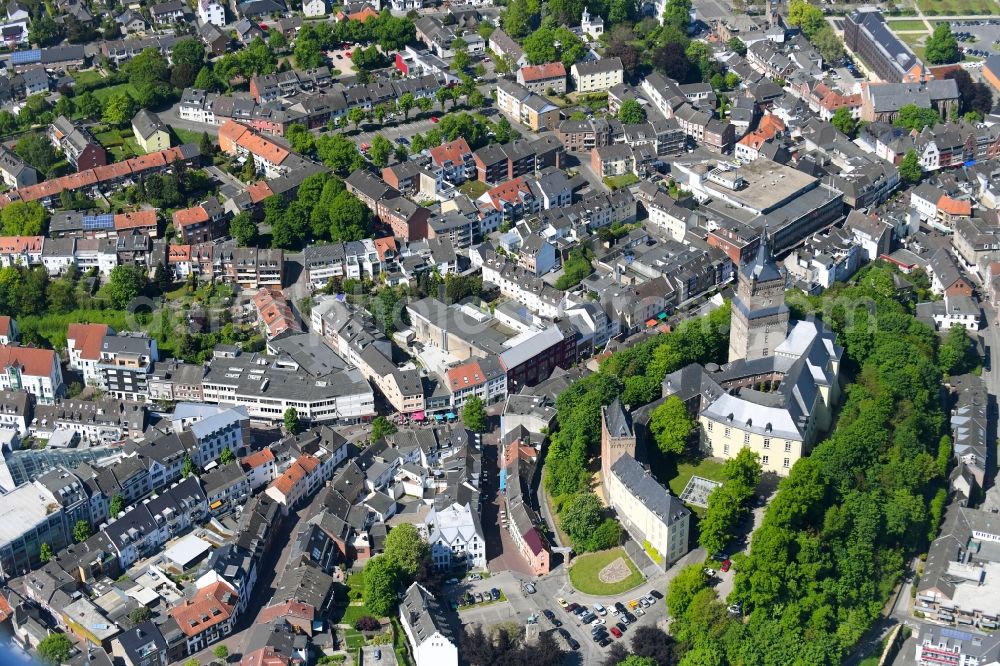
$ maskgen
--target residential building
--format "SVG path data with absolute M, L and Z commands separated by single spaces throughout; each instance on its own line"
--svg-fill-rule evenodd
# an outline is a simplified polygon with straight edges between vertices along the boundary
M 487 566 L 485 540 L 480 522 L 478 506 L 456 502 L 441 509 L 432 508 L 424 522 L 427 541 L 430 545 L 432 563 L 435 568 L 449 570 L 455 567 L 466 567 L 470 569 L 484 570 Z
M 229 583 L 220 580 L 202 588 L 196 589 L 192 597 L 181 604 L 171 608 L 168 612 L 185 636 L 186 655 L 199 652 L 213 643 L 227 636 L 232 632 L 236 618 L 236 608 L 237 596 L 236 591 Z
M 63 379 L 58 355 L 54 351 L 20 346 L 0 345 L 0 390 L 23 390 L 33 395 L 39 404 L 51 404 L 63 393 Z
M 153 365 L 158 359 L 158 354 L 156 340 L 143 334 L 114 334 L 110 329 L 101 341 L 100 356 L 98 368 L 102 376 L 101 384 L 109 394 L 117 398 L 142 402 L 147 400 L 149 396 L 147 377 L 153 369 Z
M 497 83 L 497 104 L 500 110 L 508 114 L 518 122 L 536 131 L 547 129 L 555 129 L 560 119 L 560 112 L 559 107 L 519 83 L 500 78 Z
M 566 71 L 564 65 L 560 62 L 553 62 L 540 65 L 529 65 L 520 68 L 517 73 L 517 83 L 529 90 L 540 95 L 549 94 L 550 89 L 554 94 L 562 94 L 566 92 Z
M 35 185 L 38 181 L 38 175 L 36 170 L 26 163 L 11 150 L 3 145 L 0 149 L 0 177 L 7 186 L 14 188 L 24 187 L 30 185 Z
M 105 324 L 70 324 L 68 328 L 67 339 L 68 367 L 81 373 L 86 386 L 103 387 L 103 374 L 99 366 L 101 361 L 101 350 L 104 338 L 109 335 L 114 335 L 114 331 Z
M 212 24 L 219 28 L 225 27 L 226 23 L 226 14 L 224 6 L 217 0 L 199 0 L 197 4 L 197 11 L 199 22 L 203 24 Z
M 78 171 L 82 171 L 109 164 L 106 150 L 87 129 L 74 123 L 64 116 L 59 116 L 50 124 L 48 133 L 51 143 L 64 154 L 68 162 Z
M 146 153 L 164 150 L 170 147 L 170 135 L 169 131 L 156 114 L 141 108 L 132 121 L 132 128 L 136 140 Z
M 571 73 L 577 93 L 599 92 L 606 91 L 616 85 L 623 83 L 624 79 L 624 69 L 620 58 L 615 57 L 592 61 L 575 63 L 571 69 Z
M 927 80 L 933 77 L 911 49 L 888 26 L 880 11 L 871 6 L 856 9 L 848 14 L 844 22 L 844 39 L 846 47 L 854 54 L 862 59 L 875 76 L 886 82 L 918 82 Z
M 408 641 L 416 666 L 458 666 L 458 641 L 451 631 L 449 623 L 440 604 L 431 593 L 418 583 L 412 583 L 405 593 L 399 606 L 400 622 Z

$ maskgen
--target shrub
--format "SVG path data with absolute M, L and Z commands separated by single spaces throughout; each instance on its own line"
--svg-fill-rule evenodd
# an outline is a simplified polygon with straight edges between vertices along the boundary
M 375 618 L 371 616 L 362 616 L 354 624 L 356 630 L 370 632 L 379 630 L 381 626 L 380 622 Z

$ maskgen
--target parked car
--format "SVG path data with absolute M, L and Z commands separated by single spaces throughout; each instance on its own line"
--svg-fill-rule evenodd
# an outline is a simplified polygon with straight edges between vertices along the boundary
M 736 603 L 731 605 L 727 607 L 728 612 L 733 615 L 737 615 L 737 616 L 742 614 L 742 607 L 740 603 Z
M 396 139 L 396 143 L 402 145 L 406 145 L 406 146 L 410 145 L 410 141 L 405 137 L 399 137 Z
M 624 622 L 620 622 L 615 625 L 615 626 L 620 632 L 625 633 L 627 630 L 627 626 Z
M 617 626 L 614 626 L 610 627 L 610 633 L 617 638 L 622 638 L 623 634 L 623 633 Z
M 616 602 L 614 606 L 614 607 L 617 612 L 617 614 L 622 614 L 626 612 L 627 610 L 625 606 L 620 602 Z
M 522 585 L 522 589 L 528 594 L 535 594 L 536 590 L 535 586 L 529 582 L 523 582 Z
M 627 624 L 634 624 L 637 620 L 636 616 L 629 612 L 625 612 L 623 615 L 623 620 L 627 621 Z
M 580 618 L 581 623 L 586 624 L 590 624 L 597 617 L 588 611 L 581 615 Z
M 573 613 L 579 608 L 579 605 L 574 602 L 572 602 L 565 606 L 564 605 L 564 609 L 568 612 Z
M 596 635 L 605 631 L 606 631 L 605 627 L 604 627 L 600 625 L 594 625 L 591 630 L 592 635 Z
M 663 594 L 659 591 L 655 589 L 652 589 L 649 594 L 654 598 L 660 600 L 658 599 L 663 599 Z
M 469 576 L 469 580 L 474 581 L 478 581 L 482 579 L 481 575 L 477 573 L 474 573 Z
M 575 651 L 580 649 L 580 645 L 576 640 L 571 637 L 567 639 L 567 642 L 570 648 Z
M 654 605 L 656 601 L 656 599 L 650 595 L 646 595 L 644 598 L 647 603 L 647 607 L 650 606 Z
M 612 639 L 606 636 L 600 640 L 599 645 L 599 646 L 603 648 L 608 646 L 612 643 Z
M 555 616 L 550 609 L 544 609 L 543 608 L 542 613 L 546 618 L 547 619 L 551 621 L 555 619 Z
M 565 608 L 568 606 L 568 602 L 563 598 L 560 597 L 556 599 L 557 603 L 563 608 Z
M 595 613 L 601 616 L 607 616 L 607 609 L 601 604 L 598 603 L 594 605 L 594 609 Z
M 484 601 L 484 597 L 483 593 L 476 593 L 475 597 L 478 604 Z
M 638 616 L 644 616 L 645 612 L 643 608 L 639 607 L 640 608 L 635 609 L 635 614 Z
M 559 628 L 557 631 L 563 639 L 567 641 L 571 639 L 571 635 L 569 633 L 566 629 Z
M 722 572 L 728 572 L 730 569 L 732 564 L 730 559 L 725 559 L 722 563 L 721 567 L 720 568 Z
M 491 593 L 493 601 L 494 600 L 499 600 L 500 598 L 500 593 L 499 589 L 495 588 L 492 588 L 490 593 Z

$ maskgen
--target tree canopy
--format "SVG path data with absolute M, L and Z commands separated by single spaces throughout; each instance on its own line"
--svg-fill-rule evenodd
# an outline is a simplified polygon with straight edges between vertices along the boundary
M 928 63 L 936 65 L 956 63 L 962 59 L 962 55 L 959 49 L 957 40 L 951 30 L 950 23 L 943 21 L 937 23 L 931 35 L 926 38 L 924 55 Z

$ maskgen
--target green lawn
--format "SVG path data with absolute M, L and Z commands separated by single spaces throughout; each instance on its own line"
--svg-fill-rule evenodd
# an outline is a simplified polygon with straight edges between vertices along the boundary
M 77 84 L 92 85 L 105 79 L 97 70 L 88 70 L 84 71 L 79 71 L 72 76 Z
M 198 132 L 177 128 L 171 128 L 177 140 L 178 145 L 193 143 L 194 144 L 199 144 L 202 136 L 203 132 Z
M 929 17 L 937 15 L 993 15 L 1000 14 L 1000 5 L 994 0 L 918 0 L 917 4 L 922 12 Z
M 130 94 L 135 98 L 137 94 L 133 86 L 128 83 L 124 83 L 94 90 L 93 94 L 97 99 L 103 103 L 112 96 L 118 93 L 125 92 Z
M 629 173 L 619 176 L 612 176 L 604 178 L 604 182 L 611 190 L 615 190 L 627 187 L 640 182 L 640 178 L 633 173 Z
M 669 480 L 668 484 L 672 493 L 677 496 L 681 494 L 692 476 L 698 476 L 719 482 L 724 480 L 722 473 L 723 463 L 706 457 L 698 461 L 682 461 L 676 464 L 676 474 Z
M 927 31 L 926 25 L 923 20 L 915 19 L 907 19 L 895 20 L 887 17 L 889 25 L 894 31 L 905 30 L 916 30 Z
M 347 649 L 352 651 L 364 646 L 366 641 L 364 635 L 353 629 L 345 631 L 345 641 Z
M 592 553 L 587 553 L 576 557 L 570 565 L 569 573 L 570 581 L 577 590 L 583 593 L 604 596 L 616 595 L 632 589 L 642 584 L 645 579 L 621 546 L 609 550 Z M 611 584 L 601 582 L 598 577 L 601 570 L 619 557 L 623 558 L 631 571 L 631 575 L 620 582 Z
M 475 180 L 469 180 L 462 184 L 458 187 L 459 191 L 466 195 L 471 199 L 478 199 L 483 194 L 489 190 L 489 187 L 481 181 Z

